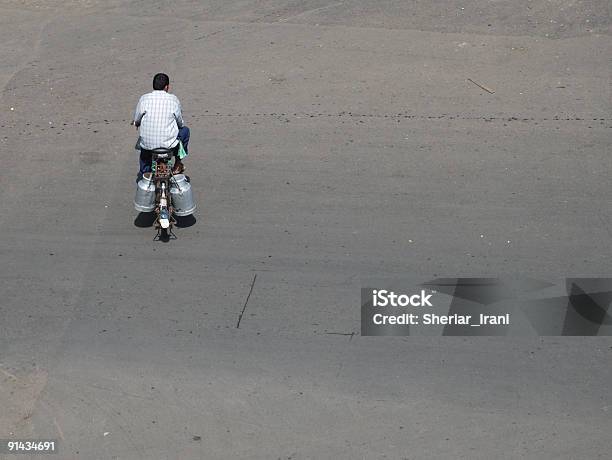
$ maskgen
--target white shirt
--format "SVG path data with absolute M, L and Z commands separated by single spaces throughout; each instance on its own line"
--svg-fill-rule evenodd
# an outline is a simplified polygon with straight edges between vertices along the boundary
M 140 147 L 147 150 L 151 150 L 157 148 L 174 148 L 178 143 L 177 136 L 180 128 L 184 125 L 181 109 L 181 105 L 179 99 L 174 95 L 162 90 L 155 90 L 141 96 L 134 113 L 134 123 L 140 122 L 139 133 L 140 134 L 139 143 Z

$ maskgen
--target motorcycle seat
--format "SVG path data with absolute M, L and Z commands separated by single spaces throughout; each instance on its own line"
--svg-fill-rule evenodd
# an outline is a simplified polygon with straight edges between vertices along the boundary
M 160 154 L 168 153 L 168 154 L 173 152 L 174 148 L 158 148 L 151 150 L 153 153 Z
M 152 150 L 153 157 L 157 159 L 168 159 L 172 157 L 174 149 L 161 148 L 157 148 Z

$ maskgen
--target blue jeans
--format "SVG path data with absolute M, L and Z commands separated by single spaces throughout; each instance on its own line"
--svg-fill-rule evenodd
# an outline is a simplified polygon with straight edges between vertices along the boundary
M 182 142 L 184 150 L 188 155 L 188 145 L 190 137 L 190 131 L 188 127 L 186 126 L 181 127 L 183 128 L 179 128 L 179 132 L 177 136 L 177 140 L 178 139 Z
M 139 162 L 140 166 L 138 177 L 140 179 L 145 172 L 150 172 L 152 169 L 152 152 L 148 150 L 141 149 L 140 158 Z M 187 126 L 183 126 L 179 131 L 177 138 L 182 142 L 185 152 L 188 153 L 188 145 L 190 137 L 190 131 Z M 175 156 L 178 152 L 178 144 L 174 151 Z

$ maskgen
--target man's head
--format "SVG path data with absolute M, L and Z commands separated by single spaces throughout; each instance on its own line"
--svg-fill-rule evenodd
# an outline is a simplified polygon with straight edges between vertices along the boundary
M 154 76 L 153 83 L 153 89 L 156 90 L 161 90 L 168 91 L 169 85 L 169 76 L 163 73 L 159 73 Z

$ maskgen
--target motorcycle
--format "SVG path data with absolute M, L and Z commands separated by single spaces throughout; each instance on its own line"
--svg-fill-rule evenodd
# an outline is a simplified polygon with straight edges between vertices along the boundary
M 173 232 L 173 227 L 176 223 L 175 216 L 182 217 L 192 215 L 196 208 L 189 179 L 185 174 L 172 174 L 173 149 L 159 148 L 152 150 L 152 171 L 143 174 L 142 178 L 138 181 L 134 204 L 135 209 L 140 212 L 155 212 L 154 226 L 157 232 L 155 240 L 167 240 L 171 238 L 176 239 L 176 235 Z

